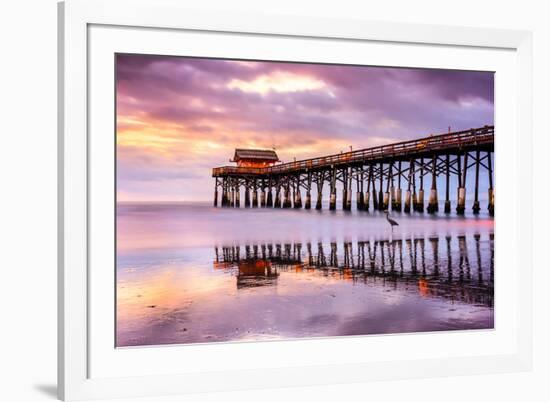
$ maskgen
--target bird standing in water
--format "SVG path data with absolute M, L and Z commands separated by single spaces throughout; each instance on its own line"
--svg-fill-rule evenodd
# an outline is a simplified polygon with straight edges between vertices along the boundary
M 390 225 L 391 225 L 392 232 L 393 234 L 393 228 L 394 226 L 398 226 L 399 224 L 394 220 L 389 217 L 389 211 L 387 210 L 383 211 L 385 212 L 386 218 Z

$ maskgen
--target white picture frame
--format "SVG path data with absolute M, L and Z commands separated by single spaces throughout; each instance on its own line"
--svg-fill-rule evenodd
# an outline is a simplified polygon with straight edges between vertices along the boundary
M 532 38 L 530 32 L 487 29 L 372 22 L 357 20 L 326 20 L 294 16 L 228 14 L 186 9 L 180 0 L 69 0 L 59 4 L 59 245 L 58 391 L 60 398 L 66 400 L 152 396 L 196 392 L 367 381 L 372 380 L 518 371 L 530 369 L 532 357 L 531 332 L 531 211 L 519 208 L 519 195 L 532 193 L 531 167 L 531 59 Z M 501 247 L 502 252 L 521 254 L 523 260 L 497 258 L 499 270 L 506 266 L 513 280 L 505 294 L 496 289 L 498 298 L 511 300 L 509 308 L 515 318 L 506 333 L 506 348 L 486 354 L 477 351 L 469 354 L 459 352 L 446 358 L 420 355 L 399 359 L 371 361 L 344 358 L 329 362 L 308 360 L 309 363 L 289 365 L 266 361 L 260 366 L 249 365 L 247 358 L 236 370 L 208 363 L 201 371 L 140 373 L 124 371 L 124 364 L 115 371 L 96 375 L 91 362 L 101 358 L 103 345 L 94 346 L 98 326 L 91 330 L 95 310 L 90 265 L 95 251 L 90 245 L 90 239 L 97 235 L 96 215 L 90 216 L 90 210 L 98 193 L 90 193 L 91 179 L 97 172 L 95 148 L 88 110 L 95 101 L 90 94 L 95 81 L 90 79 L 92 46 L 107 49 L 103 42 L 92 42 L 90 32 L 97 27 L 132 29 L 154 29 L 162 32 L 251 36 L 268 39 L 341 41 L 337 43 L 374 43 L 381 46 L 418 46 L 506 52 L 514 61 L 507 66 L 507 79 L 516 96 L 509 101 L 514 116 L 501 141 L 510 149 L 509 167 L 513 184 L 506 215 L 497 213 L 498 226 L 506 229 L 508 220 L 515 237 L 509 239 L 508 247 Z M 293 354 L 312 352 L 321 344 L 306 340 L 278 344 Z M 258 343 L 244 350 L 252 362 L 255 353 L 261 354 L 273 347 Z M 428 334 L 425 338 L 401 337 L 402 342 L 431 342 Z M 198 360 L 205 351 L 194 346 L 185 346 Z M 359 337 L 350 341 L 356 347 L 375 338 Z M 437 66 L 426 59 L 413 62 L 416 66 Z M 225 345 L 228 353 L 243 346 Z M 507 195 L 499 189 L 503 206 Z M 455 333 L 453 339 L 467 337 L 462 333 Z M 164 358 L 160 355 L 145 357 L 149 359 Z M 109 327 L 99 325 L 99 333 Z M 468 63 L 466 59 L 460 66 L 466 68 Z M 101 360 L 108 366 L 113 360 Z M 500 110 L 496 97 L 496 114 Z

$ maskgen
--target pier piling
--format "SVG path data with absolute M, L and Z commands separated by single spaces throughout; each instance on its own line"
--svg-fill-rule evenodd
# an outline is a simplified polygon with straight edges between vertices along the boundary
M 458 169 L 459 185 L 457 197 L 457 206 L 456 210 L 457 214 L 462 215 L 465 213 L 466 193 L 466 182 L 468 163 L 468 152 L 464 152 L 464 165 L 461 170 L 461 157 L 459 154 L 457 159 L 458 163 Z M 461 174 L 462 174 L 462 178 L 460 179 Z
M 402 170 L 401 161 L 398 161 L 398 173 L 397 175 L 398 179 L 397 184 L 397 188 L 395 189 L 395 193 L 393 197 L 393 204 L 392 209 L 396 211 L 401 212 L 402 208 L 402 197 L 401 184 L 401 180 Z
M 329 210 L 336 210 L 336 177 L 337 173 L 335 167 L 332 167 L 331 189 L 330 197 Z
M 291 202 L 290 185 L 288 182 L 286 186 L 285 185 L 284 199 L 283 204 L 283 208 L 291 208 L 292 204 Z
M 312 180 L 312 176 L 311 172 L 309 172 L 307 178 L 307 182 L 306 197 L 305 204 L 304 208 L 307 210 L 311 209 L 311 192 Z
M 384 176 L 383 169 L 383 164 L 381 161 L 380 165 L 379 178 L 379 193 L 378 204 L 379 210 L 384 210 L 384 201 L 383 182 L 383 174 Z
M 271 182 L 270 182 L 267 189 L 267 205 L 265 205 L 269 208 L 272 208 L 273 206 L 273 198 L 272 191 Z
M 274 204 L 274 208 L 281 208 L 281 186 L 278 184 L 277 183 L 276 189 L 275 200 Z
M 446 213 L 450 213 L 451 211 L 450 194 L 450 155 L 448 154 L 446 155 L 445 166 L 445 172 L 446 178 L 445 197 L 444 212 Z
M 424 212 L 424 162 L 424 158 L 421 158 L 420 165 L 420 175 L 419 179 L 420 181 L 420 187 L 418 195 L 417 203 L 417 207 L 416 211 L 419 212 Z
M 244 203 L 245 208 L 250 208 L 251 204 L 250 199 L 250 190 L 248 180 L 245 185 L 245 205 Z
M 487 158 L 488 178 L 489 182 L 488 197 L 488 209 L 491 216 L 495 215 L 494 214 L 494 199 L 493 178 L 493 170 L 492 165 L 491 152 L 487 152 Z
M 430 194 L 427 211 L 432 214 L 438 211 L 438 199 L 436 179 L 437 179 L 436 170 L 436 156 L 434 155 L 432 159 L 432 180 Z
M 480 206 L 478 197 L 479 195 L 479 175 L 480 155 L 480 150 L 476 151 L 475 170 L 475 180 L 474 197 L 474 201 L 472 209 L 473 213 L 477 215 L 480 211 Z

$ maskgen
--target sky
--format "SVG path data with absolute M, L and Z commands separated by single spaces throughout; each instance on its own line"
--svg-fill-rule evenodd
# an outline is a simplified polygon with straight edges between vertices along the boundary
M 143 55 L 117 55 L 116 65 L 117 163 L 117 196 L 119 201 L 212 201 L 214 184 L 211 174 L 212 167 L 229 165 L 235 148 L 250 148 L 275 149 L 280 159 L 285 162 L 348 151 L 350 146 L 355 150 L 435 134 L 494 124 L 494 76 L 492 72 L 417 69 L 214 59 Z

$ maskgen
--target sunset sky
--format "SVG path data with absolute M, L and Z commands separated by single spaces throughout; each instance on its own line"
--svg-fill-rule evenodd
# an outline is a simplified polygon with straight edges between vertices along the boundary
M 214 183 L 211 174 L 212 167 L 229 165 L 235 148 L 274 148 L 283 162 L 349 150 L 350 145 L 357 149 L 444 132 L 450 127 L 453 131 L 492 124 L 494 120 L 493 73 L 456 71 L 245 61 L 138 55 L 118 55 L 116 64 L 117 104 L 117 188 L 119 201 L 195 201 L 212 199 Z

